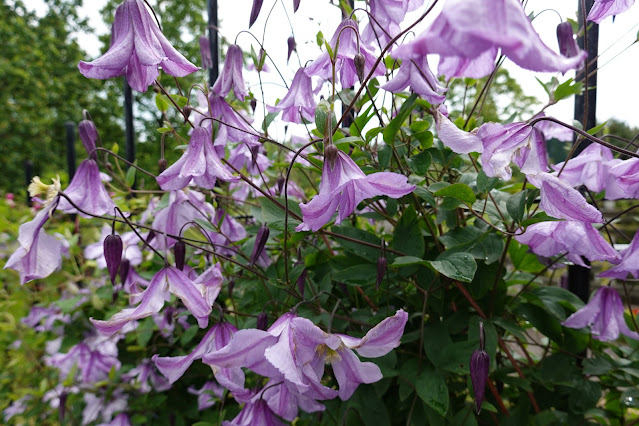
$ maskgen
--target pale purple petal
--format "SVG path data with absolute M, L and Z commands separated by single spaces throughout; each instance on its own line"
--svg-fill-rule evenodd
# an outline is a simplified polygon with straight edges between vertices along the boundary
M 529 176 L 530 180 L 537 186 L 536 180 L 540 184 L 541 196 L 540 208 L 550 216 L 561 219 L 572 220 L 593 223 L 603 223 L 604 221 L 601 212 L 587 202 L 585 198 L 578 191 L 556 177 L 547 173 L 541 173 Z
M 445 118 L 438 109 L 437 114 L 437 130 L 438 136 L 442 143 L 456 153 L 465 154 L 472 152 L 483 152 L 483 145 L 481 139 L 473 133 L 466 132 L 459 128 L 451 121 L 446 116 Z
M 109 214 L 114 214 L 115 208 L 115 204 L 107 192 L 100 178 L 100 173 L 99 168 L 95 160 L 89 159 L 82 161 L 71 182 L 64 192 L 72 201 L 76 205 L 81 209 L 89 214 L 77 211 L 66 198 L 62 197 L 59 204 L 58 209 L 67 213 L 77 213 L 81 216 L 87 218 L 92 218 L 91 214 L 98 216 Z
M 599 24 L 606 18 L 610 16 L 615 16 L 626 11 L 634 4 L 634 0 L 595 0 L 594 4 L 591 9 L 587 17 L 587 21 L 593 21 Z
M 408 314 L 400 308 L 394 316 L 385 319 L 380 323 L 369 331 L 362 339 L 355 339 L 349 336 L 342 335 L 338 335 L 346 347 L 350 349 L 354 349 L 362 356 L 370 358 L 380 357 L 386 354 L 395 348 L 399 346 L 401 338 L 403 334 L 405 325 L 408 319 Z
M 361 362 L 352 350 L 348 349 L 339 349 L 331 360 L 331 364 L 333 368 L 333 372 L 339 385 L 339 397 L 344 401 L 350 398 L 358 386 L 362 383 L 370 384 L 378 381 L 383 378 L 382 374 L 378 366 L 370 362 Z
M 219 96 L 226 97 L 232 88 L 234 93 L 235 97 L 243 101 L 247 94 L 242 73 L 243 59 L 242 49 L 237 45 L 234 44 L 229 46 L 227 51 L 223 69 L 219 75 L 215 83 L 212 88 L 212 92 Z

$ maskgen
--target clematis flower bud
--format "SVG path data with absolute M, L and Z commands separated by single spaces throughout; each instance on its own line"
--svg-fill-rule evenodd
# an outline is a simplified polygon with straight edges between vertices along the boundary
M 252 98 L 250 102 L 250 106 L 252 110 L 252 112 L 255 112 L 257 106 L 257 102 L 255 98 Z
M 266 224 L 263 224 L 260 228 L 256 237 L 252 252 L 250 258 L 250 264 L 253 265 L 259 258 L 263 251 L 269 236 L 270 231 Z
M 166 159 L 164 158 L 160 158 L 162 159 L 158 160 L 158 170 L 159 174 L 162 174 L 166 169 L 168 165 L 168 163 Z
M 93 121 L 84 119 L 78 125 L 78 130 L 80 138 L 85 148 L 91 159 L 96 160 L 97 158 L 97 154 L 95 151 L 96 147 L 96 143 L 99 138 L 98 134 L 97 129 Z
M 326 162 L 328 162 L 329 165 L 332 171 L 335 169 L 335 165 L 338 155 L 338 150 L 335 145 L 331 142 L 330 143 L 326 143 L 324 149 L 324 158 Z
M 261 312 L 257 317 L 257 323 L 256 328 L 263 331 L 267 330 L 268 326 L 268 317 L 266 313 L 265 312 Z
M 103 245 L 105 259 L 112 284 L 115 285 L 115 279 L 122 259 L 123 243 L 119 235 L 115 234 L 110 234 L 105 239 Z
M 291 55 L 293 51 L 296 51 L 296 44 L 295 40 L 293 36 L 290 36 L 287 40 L 287 46 L 288 50 L 287 57 L 287 64 L 290 59 Z
M 120 280 L 122 285 L 124 285 L 128 277 L 130 266 L 130 262 L 127 258 L 123 259 L 122 260 L 119 270 L 119 274 Z
M 571 24 L 567 21 L 559 24 L 556 29 L 559 48 L 560 54 L 566 57 L 573 57 L 579 55 L 579 48 L 573 34 L 573 30 Z
M 360 52 L 355 55 L 353 61 L 354 59 L 354 64 L 356 72 L 360 82 L 362 82 L 364 79 L 365 66 L 366 60 L 363 54 Z
M 488 378 L 490 361 L 489 356 L 485 350 L 485 333 L 482 322 L 479 323 L 480 331 L 480 349 L 473 352 L 471 356 L 470 365 L 470 373 L 476 405 L 477 413 L 480 412 L 485 393 L 485 387 Z
M 183 109 L 184 117 L 184 123 L 186 124 L 193 110 L 193 109 L 190 105 L 186 105 Z
M 184 270 L 185 260 L 185 254 L 186 246 L 184 242 L 180 240 L 180 241 L 176 242 L 173 249 L 174 251 L 175 260 L 176 268 L 182 271 Z
M 383 280 L 386 273 L 387 267 L 387 259 L 384 257 L 379 257 L 377 261 L 377 274 L 376 289 L 380 289 L 379 288 Z

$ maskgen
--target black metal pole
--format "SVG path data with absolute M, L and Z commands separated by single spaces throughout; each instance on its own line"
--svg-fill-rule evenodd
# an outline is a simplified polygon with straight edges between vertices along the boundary
M 125 77 L 124 82 L 124 99 L 125 121 L 125 159 L 134 163 L 136 155 L 135 146 L 135 136 L 133 124 L 133 98 L 131 89 Z
M 577 80 L 584 82 L 585 91 L 583 95 L 575 96 L 574 113 L 574 119 L 582 123 L 583 128 L 587 130 L 596 126 L 596 97 L 597 73 L 592 73 L 597 69 L 598 41 L 599 29 L 597 23 L 585 23 L 583 18 L 593 6 L 594 0 L 585 0 L 585 12 L 582 7 L 582 0 L 578 0 L 578 10 L 579 26 L 589 25 L 585 32 L 586 38 L 578 37 L 578 44 L 582 49 L 586 48 L 588 55 L 587 61 L 595 60 L 583 68 L 578 76 Z M 589 300 L 591 273 L 590 268 L 574 265 L 568 268 L 568 289 L 585 302 Z M 583 140 L 576 149 L 574 155 L 577 155 L 590 144 L 587 140 Z M 588 260 L 584 258 L 584 263 L 589 264 Z
M 30 160 L 25 160 L 24 162 L 25 178 L 26 187 L 28 187 L 30 184 L 33 177 L 33 162 Z M 32 203 L 30 195 L 28 189 L 27 189 L 26 194 L 27 206 L 31 207 Z
M 217 0 L 207 0 L 208 20 L 208 33 L 210 44 L 212 62 L 212 66 L 209 70 L 209 78 L 210 86 L 212 87 L 217 79 L 219 74 L 219 49 L 218 26 L 218 5 Z
M 71 121 L 67 121 L 65 124 L 66 133 L 67 169 L 68 167 L 69 182 L 73 179 L 76 169 L 76 161 L 75 138 L 75 123 Z

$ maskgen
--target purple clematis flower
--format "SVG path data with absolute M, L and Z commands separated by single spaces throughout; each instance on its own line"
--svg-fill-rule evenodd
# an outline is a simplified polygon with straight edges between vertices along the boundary
M 202 69 L 209 69 L 213 67 L 213 63 L 211 53 L 210 42 L 209 37 L 204 35 L 199 37 L 199 43 L 202 65 Z
M 61 261 L 62 243 L 57 239 L 45 233 L 42 228 L 52 214 L 58 203 L 57 199 L 48 204 L 37 214 L 33 220 L 20 225 L 18 238 L 19 246 L 17 250 L 11 255 L 4 266 L 4 269 L 13 269 L 19 272 L 21 284 L 28 282 L 35 279 L 44 278 L 48 276 L 61 266 Z
M 122 260 L 129 260 L 129 265 L 136 266 L 142 262 L 142 253 L 138 245 L 139 237 L 133 232 L 126 232 L 121 235 L 123 245 Z M 92 259 L 96 260 L 97 266 L 102 269 L 106 268 L 106 262 L 104 256 L 104 247 L 103 242 L 106 237 L 111 234 L 111 227 L 105 224 L 102 228 L 99 240 L 95 243 L 89 244 L 84 251 L 84 257 L 87 259 Z
M 271 410 L 266 402 L 262 397 L 259 391 L 253 398 L 246 403 L 238 415 L 231 421 L 224 421 L 221 426 L 252 426 L 256 425 L 265 426 L 286 426 Z
M 482 58 L 482 64 L 488 63 L 490 58 L 494 61 L 498 50 L 522 68 L 542 72 L 565 72 L 580 67 L 587 55 L 583 50 L 579 55 L 569 58 L 554 52 L 544 44 L 532 26 L 519 0 L 500 0 L 487 2 L 483 0 L 452 0 L 445 3 L 441 12 L 430 27 L 413 41 L 396 48 L 393 56 L 401 59 L 420 58 L 428 54 L 438 54 L 445 58 L 452 57 L 462 60 L 474 60 L 485 54 Z M 487 75 L 490 71 L 486 66 L 474 64 L 471 68 L 474 72 L 481 68 Z M 476 72 L 474 77 L 480 77 Z
M 401 29 L 399 24 L 403 21 L 408 12 L 415 10 L 423 4 L 424 0 L 369 0 L 370 13 L 376 20 L 371 19 L 369 23 L 362 33 L 362 40 L 368 44 L 373 44 L 376 40 L 383 46 L 389 43 L 391 37 L 395 37 L 399 33 Z
M 221 386 L 212 381 L 207 381 L 202 388 L 198 390 L 194 386 L 190 386 L 187 390 L 188 393 L 193 394 L 198 396 L 198 411 L 204 410 L 214 405 L 215 405 L 217 399 L 223 399 L 225 389 Z
M 431 104 L 436 105 L 443 103 L 446 99 L 444 95 L 447 89 L 439 84 L 439 82 L 430 69 L 426 55 L 422 58 L 413 60 L 409 59 L 403 61 L 396 76 L 386 84 L 379 86 L 383 89 L 395 93 L 403 91 L 406 87 L 410 86 L 411 90 L 421 96 Z
M 170 193 L 168 206 L 158 212 L 155 216 L 152 227 L 163 233 L 174 235 L 178 235 L 181 230 L 188 229 L 191 225 L 184 225 L 197 219 L 208 219 L 205 213 L 204 206 L 200 206 L 197 199 L 192 197 L 193 192 L 185 193 L 184 191 L 178 190 Z M 157 234 L 152 242 L 158 249 L 170 248 L 177 241 L 170 237 L 165 237 L 161 234 Z
M 630 199 L 639 198 L 639 159 L 635 158 L 631 158 L 626 160 L 611 160 L 603 166 L 608 166 L 609 179 L 607 183 L 606 194 L 606 199 Z
M 438 74 L 445 77 L 446 81 L 454 77 L 465 77 L 478 79 L 490 74 L 494 69 L 498 48 L 493 48 L 485 51 L 476 57 L 472 58 L 467 58 L 459 56 L 441 56 L 438 66 Z
M 355 56 L 360 52 L 365 58 L 364 73 L 366 76 L 372 70 L 377 58 L 373 53 L 373 49 L 362 42 L 358 43 L 359 31 L 357 22 L 351 19 L 346 19 L 338 26 L 329 43 L 334 55 L 336 54 L 336 60 L 335 71 L 340 73 L 339 81 L 343 87 L 352 87 L 357 80 L 358 82 L 358 77 L 354 61 Z M 305 71 L 308 76 L 316 75 L 324 80 L 328 80 L 332 79 L 333 73 L 332 64 L 328 52 L 325 51 L 314 61 L 307 67 Z M 373 77 L 383 75 L 385 70 L 384 65 L 380 62 L 375 68 Z M 336 47 L 339 40 L 339 47 Z
M 102 423 L 97 426 L 131 426 L 131 423 L 129 418 L 127 414 L 123 413 L 121 413 L 114 417 L 112 421 L 108 423 Z
M 128 372 L 122 375 L 122 380 L 127 382 L 137 387 L 138 391 L 142 393 L 148 393 L 152 391 L 159 392 L 163 392 L 171 388 L 171 384 L 164 376 L 160 375 L 156 372 L 156 368 L 152 360 L 147 358 L 141 361 L 139 365 Z
M 609 163 L 613 158 L 612 151 L 608 148 L 595 143 L 590 145 L 577 156 L 569 160 L 565 167 L 563 162 L 551 167 L 557 171 L 562 170 L 560 176 L 562 180 L 571 185 L 576 187 L 584 184 L 590 190 L 596 192 L 603 191 L 606 187 L 607 182 L 609 178 Z
M 94 215 L 99 216 L 109 213 L 113 214 L 115 208 L 115 204 L 107 192 L 101 180 L 99 168 L 95 160 L 89 159 L 82 161 L 71 182 L 64 192 L 75 205 L 88 214 L 79 211 L 65 198 L 61 198 L 58 209 L 66 213 L 78 213 L 81 217 L 90 218 Z
M 166 267 L 157 272 L 148 286 L 141 295 L 132 295 L 132 301 L 139 301 L 139 305 L 134 308 L 127 308 L 116 314 L 108 321 L 90 319 L 100 332 L 106 335 L 110 335 L 116 332 L 130 321 L 142 319 L 160 311 L 164 304 L 169 298 L 171 292 L 180 298 L 186 307 L 197 320 L 200 327 L 203 328 L 207 326 L 211 307 L 195 283 L 188 278 L 183 272 L 174 267 Z
M 294 77 L 289 90 L 285 97 L 275 106 L 267 106 L 268 113 L 273 113 L 283 111 L 282 120 L 287 122 L 298 123 L 302 122 L 301 117 L 308 121 L 313 121 L 315 113 L 316 105 L 313 94 L 311 78 L 306 74 L 304 68 L 299 68 Z
M 191 63 L 172 46 L 155 23 L 145 5 L 143 0 L 125 0 L 116 10 L 112 31 L 111 45 L 109 49 L 104 55 L 92 62 L 80 61 L 78 65 L 79 70 L 86 78 L 106 79 L 125 75 L 130 86 L 137 91 L 144 93 L 159 75 L 158 66 L 162 66 L 163 70 L 168 74 L 177 77 L 183 77 L 200 69 Z
M 484 147 L 480 138 L 474 132 L 466 132 L 461 129 L 441 113 L 438 108 L 436 115 L 436 124 L 438 136 L 442 143 L 456 153 L 465 154 L 472 152 L 483 152 Z
M 98 345 L 91 345 L 85 342 L 82 342 L 69 349 L 68 353 L 59 353 L 52 356 L 45 361 L 49 365 L 58 368 L 61 380 L 65 380 L 72 371 L 76 368 L 80 375 L 80 381 L 84 384 L 90 384 L 107 379 L 110 371 L 114 366 L 116 370 L 120 368 L 120 362 L 117 357 L 117 350 L 115 353 Z
M 599 24 L 606 18 L 610 16 L 615 16 L 626 11 L 634 4 L 634 0 L 595 0 L 594 4 L 591 9 L 586 20 L 595 22 Z
M 232 88 L 234 94 L 237 99 L 244 101 L 245 97 L 247 93 L 242 73 L 243 60 L 243 56 L 241 48 L 238 45 L 234 44 L 228 48 L 223 69 L 212 88 L 213 93 L 222 97 L 226 97 Z
M 593 206 L 588 203 L 581 193 L 560 179 L 548 173 L 537 173 L 539 174 L 526 176 L 530 182 L 541 190 L 541 200 L 539 206 L 544 211 L 550 216 L 561 219 L 593 223 L 602 223 L 604 222 L 602 213 Z
M 561 323 L 566 327 L 580 329 L 589 326 L 594 338 L 601 341 L 612 341 L 617 339 L 620 333 L 633 339 L 639 340 L 639 334 L 629 329 L 624 318 L 624 309 L 621 298 L 616 290 L 611 287 L 600 287 L 595 293 L 587 305 L 577 311 Z
M 555 221 L 538 223 L 529 226 L 523 234 L 515 237 L 518 242 L 528 245 L 535 254 L 545 257 L 551 257 L 556 255 L 565 254 L 567 259 L 580 266 L 589 267 L 582 261 L 582 256 L 591 261 L 608 261 L 614 263 L 621 261 L 621 256 L 600 234 L 590 223 L 574 221 Z
M 620 263 L 616 266 L 598 275 L 600 277 L 622 279 L 626 279 L 628 274 L 631 274 L 635 279 L 639 278 L 639 232 L 636 232 L 630 245 L 625 250 L 620 253 L 622 257 Z
M 294 385 L 287 381 L 281 382 L 271 379 L 264 387 L 262 394 L 263 399 L 265 399 L 270 409 L 277 415 L 288 421 L 293 421 L 298 415 L 299 408 L 305 412 L 310 413 L 324 411 L 326 407 L 310 397 L 302 394 L 298 391 Z
M 206 189 L 213 189 L 218 178 L 225 181 L 237 181 L 240 177 L 233 176 L 231 171 L 222 163 L 212 143 L 208 129 L 201 127 L 194 129 L 191 135 L 189 144 L 181 158 L 156 178 L 158 183 L 163 190 L 176 190 L 183 189 L 193 180 L 196 185 Z M 220 135 L 224 133 L 225 138 L 226 126 L 222 126 L 219 131 Z
M 537 174 L 548 170 L 545 141 L 540 131 L 523 122 L 504 125 L 490 122 L 483 125 L 477 130 L 477 136 L 482 140 L 483 150 L 480 160 L 486 175 L 490 177 L 497 176 L 507 181 L 512 177 L 511 162 L 515 162 L 524 174 Z
M 399 198 L 410 193 L 415 189 L 414 185 L 408 184 L 406 176 L 390 172 L 381 172 L 365 175 L 353 160 L 345 153 L 338 149 L 334 167 L 330 165 L 330 161 L 324 161 L 322 177 L 318 194 L 310 202 L 300 204 L 304 220 L 295 230 L 304 231 L 310 230 L 317 231 L 329 221 L 337 209 L 338 215 L 335 223 L 338 225 L 353 212 L 356 206 L 365 199 L 383 195 L 393 198 Z
M 225 128 L 228 141 L 241 143 L 245 142 L 251 145 L 255 145 L 259 144 L 258 140 L 259 136 L 250 126 L 247 121 L 240 116 L 226 101 L 224 98 L 212 92 L 208 98 L 211 117 L 220 120 L 220 130 L 223 126 Z M 211 125 L 207 122 L 207 126 Z M 222 139 L 219 144 L 222 144 Z
M 78 127 L 78 132 L 81 140 L 85 148 L 91 159 L 96 160 L 97 158 L 97 153 L 95 152 L 96 146 L 99 136 L 97 129 L 93 121 L 85 119 L 79 122 Z

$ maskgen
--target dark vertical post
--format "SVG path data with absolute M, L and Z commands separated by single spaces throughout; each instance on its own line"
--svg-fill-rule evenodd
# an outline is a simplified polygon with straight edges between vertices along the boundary
M 587 130 L 596 126 L 596 99 L 597 71 L 598 41 L 599 29 L 596 23 L 585 23 L 583 18 L 592 7 L 594 0 L 578 0 L 578 12 L 579 26 L 589 25 L 585 33 L 585 37 L 578 37 L 578 43 L 579 47 L 588 51 L 588 64 L 577 75 L 577 80 L 584 82 L 585 91 L 583 95 L 575 96 L 574 119 L 582 123 L 583 129 Z M 586 303 L 590 292 L 590 268 L 574 265 L 569 267 L 568 274 L 568 289 Z M 583 140 L 576 149 L 574 155 L 579 153 L 588 146 L 588 140 Z M 582 1 L 586 8 L 584 12 Z M 588 260 L 584 260 L 588 265 Z
M 217 0 L 207 0 L 208 18 L 208 30 L 212 62 L 212 66 L 209 70 L 209 78 L 210 86 L 213 86 L 218 77 L 219 69 L 219 49 L 218 26 L 218 7 Z
M 33 162 L 30 160 L 25 160 L 24 163 L 25 177 L 25 181 L 26 187 L 28 187 L 33 177 Z M 26 195 L 27 202 L 27 206 L 31 207 L 32 204 L 30 195 L 28 189 L 27 192 L 27 197 Z
M 135 146 L 135 136 L 133 124 L 133 98 L 131 89 L 125 77 L 124 82 L 124 99 L 125 121 L 125 157 L 127 161 L 134 162 L 136 157 Z
M 355 117 L 354 110 L 351 109 L 348 113 L 346 117 L 342 121 L 342 127 L 348 129 L 353 122 Z M 342 8 L 342 19 L 344 20 L 349 18 L 344 8 Z M 345 102 L 342 102 L 342 115 L 346 112 L 348 105 L 345 105 Z M 354 0 L 348 0 L 348 3 L 352 10 L 354 7 Z M 351 87 L 348 89 L 352 90 L 355 88 Z
M 67 165 L 69 177 L 69 181 L 73 179 L 76 169 L 76 161 L 75 138 L 75 123 L 71 121 L 67 121 L 65 124 L 66 134 Z

